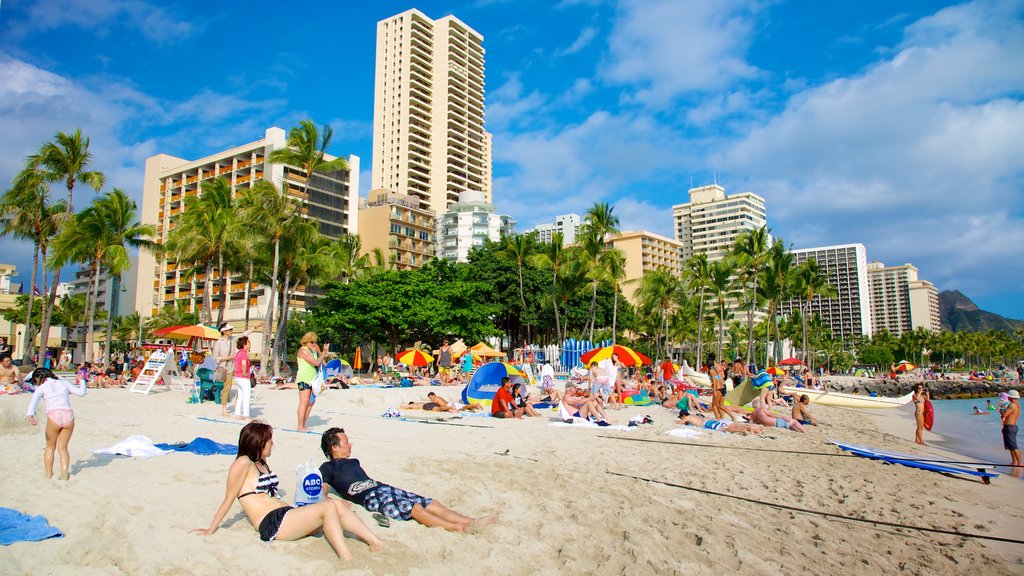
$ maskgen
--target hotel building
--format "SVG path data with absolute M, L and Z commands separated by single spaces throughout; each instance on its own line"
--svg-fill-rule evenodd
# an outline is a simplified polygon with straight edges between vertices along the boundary
M 901 266 L 887 267 L 882 262 L 870 262 L 868 266 L 868 276 L 870 284 L 870 297 L 872 320 L 872 334 L 886 330 L 895 337 L 900 337 L 903 333 L 921 327 L 936 333 L 941 331 L 937 290 L 930 282 L 918 279 L 918 269 L 910 263 Z
M 494 205 L 486 202 L 482 192 L 463 192 L 458 202 L 452 205 L 440 220 L 440 230 L 439 257 L 458 262 L 467 262 L 471 248 L 483 245 L 486 240 L 499 241 L 501 237 L 513 234 L 516 222 L 509 216 L 496 214 Z
M 727 196 L 723 187 L 716 184 L 689 189 L 690 202 L 673 206 L 675 240 L 682 244 L 682 261 L 687 261 L 693 254 L 705 253 L 710 261 L 720 260 L 729 252 L 737 236 L 744 231 L 756 229 L 766 225 L 765 199 L 751 192 Z
M 636 304 L 635 294 L 639 286 L 639 280 L 646 272 L 661 269 L 667 269 L 677 278 L 682 272 L 681 243 L 663 236 L 645 231 L 627 231 L 607 238 L 606 243 L 609 247 L 621 249 L 625 256 L 625 277 L 622 283 L 622 293 L 631 303 Z
M 160 244 L 165 244 L 185 206 L 185 198 L 202 194 L 202 183 L 215 178 L 227 179 L 235 198 L 260 179 L 269 180 L 301 204 L 301 214 L 317 223 L 321 233 L 334 239 L 345 233 L 356 233 L 358 219 L 357 202 L 359 157 L 348 156 L 348 169 L 330 173 L 314 173 L 307 188 L 302 171 L 296 167 L 268 163 L 267 158 L 272 151 L 286 147 L 285 130 L 273 127 L 266 130 L 263 138 L 192 161 L 161 154 L 146 159 L 141 222 L 156 225 Z M 165 306 L 183 304 L 190 310 L 201 309 L 204 289 L 204 276 L 201 272 L 190 279 L 172 255 L 156 256 L 143 250 L 139 255 L 138 282 L 133 309 L 138 310 L 142 316 L 148 316 Z M 269 288 L 251 283 L 248 302 L 245 298 L 246 283 L 243 278 L 228 278 L 225 320 L 238 322 L 244 318 L 246 308 L 253 308 L 249 316 L 260 325 L 266 310 Z M 219 307 L 220 286 L 214 272 L 212 297 L 215 316 Z M 294 309 L 303 309 L 306 303 L 306 294 L 301 290 L 289 305 Z M 253 350 L 260 350 L 259 342 L 254 342 Z
M 386 189 L 420 199 L 422 208 L 442 214 L 466 191 L 482 193 L 487 202 L 491 202 L 491 137 L 484 129 L 484 37 L 452 15 L 434 21 L 418 10 L 411 9 L 377 23 L 372 182 L 373 189 Z
M 530 232 L 536 232 L 538 241 L 542 243 L 551 243 L 554 233 L 561 232 L 563 236 L 563 245 L 568 246 L 574 244 L 579 233 L 581 224 L 581 218 L 578 214 L 573 213 L 556 216 L 554 223 L 550 223 L 540 224 Z
M 864 244 L 850 244 L 793 250 L 794 267 L 813 258 L 827 277 L 830 284 L 837 289 L 837 297 L 827 299 L 816 297 L 810 302 L 810 314 L 821 316 L 835 338 L 845 342 L 852 339 L 855 335 L 870 336 L 872 323 L 866 254 Z M 795 299 L 782 304 L 780 311 L 783 315 L 789 313 L 799 308 L 802 314 L 808 310 L 801 300 Z
M 368 199 L 360 202 L 359 214 L 360 228 L 359 233 L 363 253 L 372 254 L 375 249 L 380 249 L 396 269 L 418 268 L 436 255 L 436 219 L 433 211 L 421 208 L 419 198 L 384 190 L 371 190 Z

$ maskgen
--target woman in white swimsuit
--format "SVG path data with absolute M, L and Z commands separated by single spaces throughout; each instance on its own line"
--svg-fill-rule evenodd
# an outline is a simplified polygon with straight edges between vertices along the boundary
M 87 384 L 82 379 L 77 386 L 56 377 L 48 368 L 38 368 L 33 372 L 32 379 L 36 387 L 27 410 L 27 418 L 31 425 L 36 425 L 35 412 L 40 399 L 44 400 L 47 415 L 46 432 L 46 447 L 44 451 L 44 474 L 47 479 L 52 478 L 55 449 L 59 454 L 61 471 L 59 476 L 60 480 L 67 480 L 69 476 L 70 457 L 68 451 L 68 445 L 75 426 L 74 414 L 69 401 L 69 394 L 85 397 Z

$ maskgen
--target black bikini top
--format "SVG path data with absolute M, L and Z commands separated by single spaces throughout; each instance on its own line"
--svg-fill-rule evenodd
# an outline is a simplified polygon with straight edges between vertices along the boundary
M 266 473 L 261 472 L 257 479 L 257 482 L 254 490 L 243 494 L 238 495 L 238 499 L 254 494 L 266 494 L 272 497 L 279 497 L 278 491 L 279 481 L 277 474 L 270 470 L 268 465 Z M 257 471 L 259 471 L 258 464 Z

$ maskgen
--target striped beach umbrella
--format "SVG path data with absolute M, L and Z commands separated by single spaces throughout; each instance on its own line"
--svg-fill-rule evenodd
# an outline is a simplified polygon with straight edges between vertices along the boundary
M 584 366 L 586 366 L 595 361 L 599 362 L 609 358 L 614 354 L 618 355 L 620 361 L 626 366 L 633 366 L 648 365 L 652 363 L 651 359 L 645 355 L 625 346 L 619 345 L 612 345 L 592 350 L 582 355 L 580 359 Z
M 408 366 L 426 366 L 434 362 L 434 358 L 430 355 L 420 350 L 414 349 L 409 349 L 396 354 L 394 358 L 395 362 L 407 365 Z

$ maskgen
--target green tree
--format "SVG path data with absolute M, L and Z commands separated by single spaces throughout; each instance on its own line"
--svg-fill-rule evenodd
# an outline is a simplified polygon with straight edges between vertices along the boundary
M 563 245 L 564 239 L 562 232 L 554 232 L 552 236 L 552 240 L 542 246 L 541 251 L 531 257 L 531 262 L 536 266 L 543 269 L 550 269 L 552 274 L 551 291 L 551 298 L 556 326 L 556 342 L 558 346 L 562 345 L 563 336 L 558 304 L 559 297 L 558 293 L 559 273 L 567 259 L 567 254 Z
M 590 312 L 588 339 L 592 341 L 596 317 L 597 291 L 601 278 L 605 276 L 601 269 L 602 265 L 601 255 L 607 248 L 605 241 L 608 237 L 619 233 L 619 218 L 614 213 L 614 209 L 610 204 L 602 202 L 595 202 L 585 215 L 583 224 L 580 231 L 580 243 L 592 267 L 592 271 L 588 271 L 592 286 L 592 294 Z
M 145 322 L 144 327 L 144 337 L 156 330 L 176 326 L 184 326 L 193 325 L 199 323 L 199 317 L 197 313 L 189 308 L 184 302 L 180 302 L 176 305 L 167 305 L 160 309 Z
M 703 361 L 702 355 L 703 335 L 705 291 L 710 287 L 711 277 L 711 268 L 705 253 L 691 255 L 685 266 L 688 289 L 698 294 L 697 327 L 697 346 L 695 366 L 701 366 Z
M 835 296 L 837 292 L 836 288 L 828 282 L 823 270 L 814 258 L 810 258 L 796 267 L 793 272 L 793 289 L 800 297 L 806 309 L 802 315 L 803 319 L 803 346 L 804 362 L 813 370 L 813 356 L 808 347 L 808 331 L 807 320 L 810 315 L 810 308 L 812 300 L 816 297 L 825 298 L 830 298 Z
M 768 320 L 765 327 L 766 339 L 766 350 L 770 339 L 770 329 L 774 327 L 776 347 L 772 354 L 777 362 L 781 353 L 781 335 L 779 330 L 778 315 L 781 305 L 792 297 L 790 275 L 793 267 L 794 255 L 786 249 L 784 243 L 781 239 L 776 239 L 769 251 L 769 256 L 763 273 L 759 278 L 758 290 L 762 299 L 767 304 Z
M 664 339 L 664 350 L 668 349 L 669 320 L 670 312 L 678 299 L 681 288 L 681 282 L 668 269 L 660 268 L 655 270 L 645 272 L 642 277 L 636 295 L 639 310 L 641 314 L 652 315 L 657 318 L 659 326 L 657 330 L 656 347 L 656 357 L 662 357 L 662 343 Z
M 757 297 L 758 277 L 769 258 L 768 242 L 770 237 L 767 225 L 756 229 L 745 231 L 738 235 L 730 252 L 739 266 L 739 277 L 747 289 L 747 341 L 746 362 L 748 366 L 753 358 L 754 348 L 753 328 L 754 324 L 754 312 L 757 305 Z
M 619 306 L 619 294 L 621 290 L 621 285 L 625 278 L 626 274 L 625 266 L 626 262 L 625 255 L 620 249 L 615 248 L 606 251 L 602 256 L 602 268 L 606 274 L 605 279 L 613 287 L 614 301 L 612 328 L 612 340 L 613 346 L 617 341 L 618 314 Z
M 66 207 L 63 202 L 49 203 L 49 190 L 38 171 L 25 169 L 16 177 L 13 187 L 4 193 L 0 201 L 0 236 L 12 236 L 19 239 L 31 241 L 33 245 L 33 263 L 29 294 L 36 294 L 40 259 L 45 263 L 50 243 L 57 232 L 66 212 Z M 35 321 L 34 309 L 35 299 L 27 299 L 25 314 L 25 334 L 22 358 L 29 358 L 35 341 L 33 327 L 41 325 L 42 313 Z M 46 279 L 43 273 L 43 284 L 38 293 L 47 294 Z
M 718 320 L 718 331 L 717 358 L 721 360 L 725 323 L 732 316 L 726 308 L 726 303 L 728 299 L 733 297 L 732 267 L 730 263 L 724 260 L 719 260 L 710 264 L 709 271 L 709 288 L 716 301 L 716 309 L 715 313 Z
M 523 286 L 523 267 L 532 250 L 533 245 L 534 235 L 530 234 L 518 234 L 501 239 L 504 245 L 503 252 L 509 257 L 515 261 L 518 272 L 518 278 L 519 294 L 522 308 L 521 312 L 526 321 L 526 337 L 527 341 L 531 340 L 530 314 L 527 306 Z
M 64 223 L 71 220 L 73 208 L 73 192 L 77 182 L 82 182 L 98 191 L 105 185 L 105 177 L 102 172 L 87 170 L 93 156 L 89 151 L 90 139 L 83 136 L 80 129 L 76 129 L 71 135 L 61 132 L 56 134 L 53 142 L 44 143 L 37 152 L 28 158 L 28 168 L 37 172 L 44 182 L 63 182 L 67 190 L 67 200 L 65 206 Z M 42 319 L 40 332 L 42 336 L 38 352 L 39 358 L 44 358 L 51 317 L 56 301 L 57 288 L 60 282 L 61 267 L 54 268 L 50 291 Z

